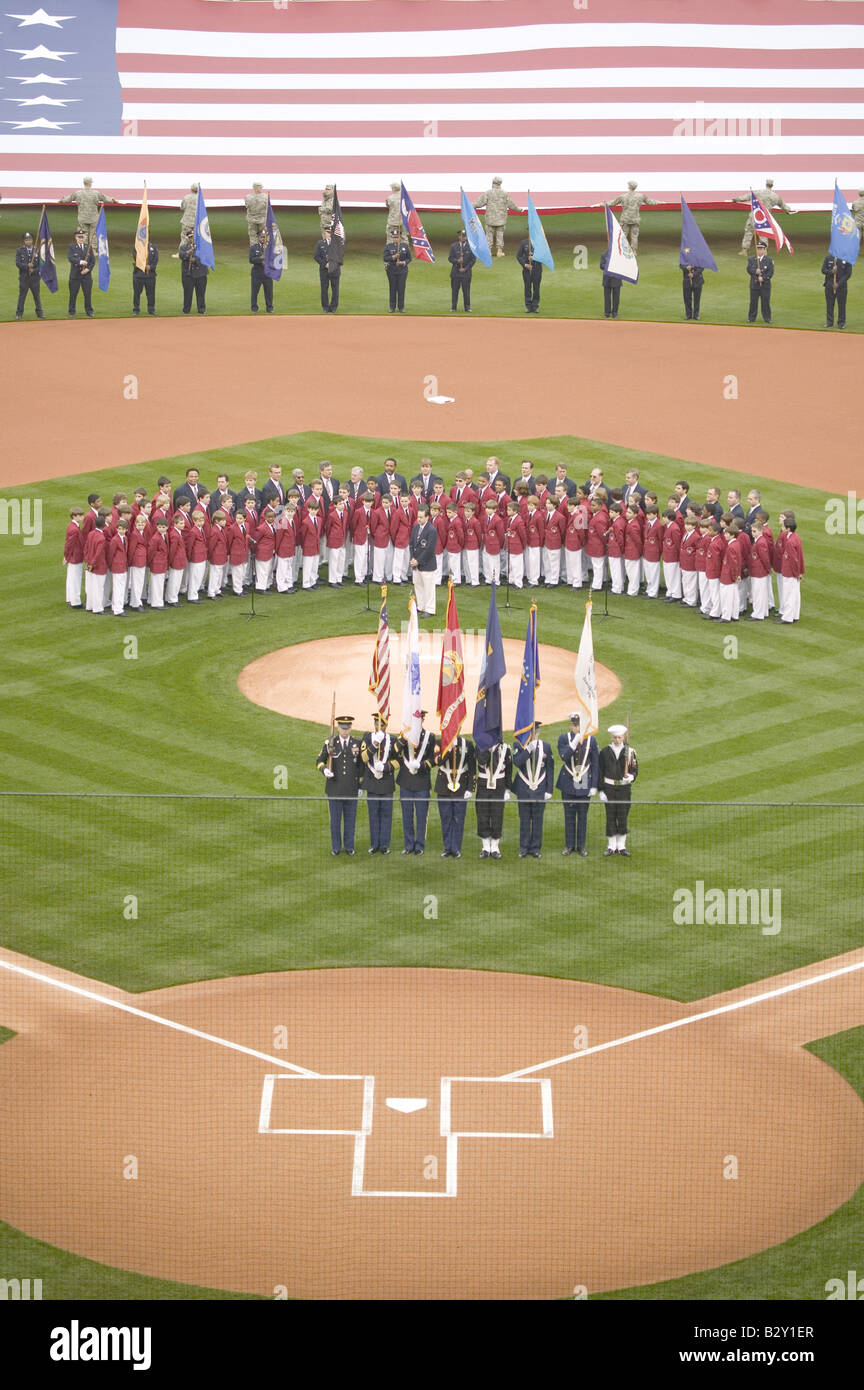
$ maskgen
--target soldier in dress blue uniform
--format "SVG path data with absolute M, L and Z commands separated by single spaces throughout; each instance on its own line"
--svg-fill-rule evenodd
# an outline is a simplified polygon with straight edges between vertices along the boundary
M 156 316 L 155 301 L 156 275 L 156 269 L 159 257 L 158 248 L 149 241 L 147 247 L 146 270 L 138 268 L 134 251 L 132 256 L 133 266 L 132 280 L 133 286 L 133 316 L 140 316 L 140 302 L 142 290 L 146 293 L 147 309 L 149 316 Z
M 440 742 L 436 744 L 436 762 L 439 767 L 435 786 L 444 847 L 440 857 L 460 858 L 468 800 L 472 797 L 475 780 L 476 759 L 474 746 L 471 740 L 460 736 L 455 739 L 445 755 L 441 757 Z
M 477 832 L 482 844 L 480 858 L 501 859 L 500 847 L 503 825 L 504 803 L 510 799 L 513 768 L 513 754 L 510 746 L 502 742 L 489 749 L 476 749 L 476 798 Z
M 397 231 L 390 236 L 383 252 L 383 256 L 389 287 L 389 312 L 394 313 L 397 309 L 400 313 L 404 312 L 405 292 L 408 271 L 411 264 L 411 252 L 409 244 L 401 239 Z
M 16 250 L 15 261 L 19 274 L 19 293 L 16 311 L 16 319 L 20 321 L 23 317 L 27 294 L 32 294 L 37 318 L 45 318 L 41 305 L 41 291 L 39 267 L 40 261 L 38 248 L 35 244 L 32 234 L 26 233 L 22 245 Z
M 589 801 L 597 794 L 598 780 L 599 752 L 596 737 L 583 738 L 581 732 L 581 719 L 578 711 L 570 715 L 570 730 L 562 733 L 558 740 L 558 755 L 562 762 L 556 784 L 561 794 L 564 806 L 565 844 L 562 855 L 567 856 L 575 852 L 583 857 L 587 856 L 586 838 Z
M 422 720 L 428 711 L 420 710 L 421 728 L 419 740 L 416 745 L 403 737 L 396 740 L 396 753 L 399 759 L 399 768 L 396 781 L 399 787 L 404 841 L 403 855 L 411 854 L 420 855 L 424 854 L 431 790 L 431 771 L 435 763 L 435 743 L 433 735 L 422 727 Z
M 541 858 L 544 813 L 546 802 L 552 798 L 554 783 L 554 766 L 551 746 L 536 736 L 542 721 L 535 720 L 532 730 L 532 737 L 524 747 L 517 742 L 513 754 L 513 788 L 517 797 L 520 823 L 520 840 L 519 857 Z
M 638 766 L 634 750 L 625 741 L 629 735 L 626 725 L 613 725 L 608 728 L 612 743 L 600 750 L 598 768 L 600 802 L 606 803 L 606 829 L 608 844 L 604 854 L 608 856 L 617 854 L 629 857 L 630 853 L 626 848 L 627 821 L 630 807 L 632 783 L 638 774 Z
M 86 244 L 84 230 L 79 228 L 76 234 L 75 241 L 68 247 L 67 258 L 70 264 L 68 316 L 75 316 L 77 299 L 80 290 L 83 296 L 86 314 L 89 318 L 94 316 L 92 305 L 92 271 L 95 264 L 95 256 L 93 250 Z
M 251 288 L 251 312 L 257 313 L 259 293 L 263 288 L 266 312 L 273 313 L 274 309 L 273 279 L 265 271 L 265 258 L 267 235 L 265 230 L 260 233 L 255 241 L 250 244 L 249 253 Z
M 386 732 L 387 718 L 382 712 L 376 712 L 373 717 L 373 730 L 365 734 L 361 741 L 361 759 L 364 767 L 361 787 L 366 793 L 369 817 L 370 837 L 369 854 L 380 853 L 389 855 L 392 830 L 393 802 L 395 790 L 395 773 L 400 767 L 395 740 Z
M 362 768 L 360 742 L 350 734 L 354 716 L 340 716 L 335 720 L 336 731 L 324 744 L 317 762 L 318 769 L 324 776 L 330 818 L 331 840 L 331 852 L 335 857 L 343 848 L 348 855 L 354 855 L 355 829 Z

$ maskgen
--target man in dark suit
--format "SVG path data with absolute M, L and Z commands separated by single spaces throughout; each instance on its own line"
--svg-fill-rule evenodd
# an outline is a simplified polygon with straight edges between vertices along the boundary
M 720 498 L 720 490 L 716 487 L 707 488 L 705 506 L 713 516 L 715 520 L 720 520 L 723 514 L 723 507 Z
M 381 475 L 374 479 L 374 485 L 382 495 L 390 493 L 392 483 L 397 483 L 403 496 L 407 495 L 409 489 L 406 478 L 398 472 L 396 460 L 388 457 L 384 462 L 384 470 Z
M 741 503 L 741 494 L 739 490 L 734 489 L 730 489 L 727 494 L 727 510 L 733 517 L 743 521 L 745 520 L 745 513 Z
M 191 501 L 193 511 L 200 497 L 207 489 L 199 481 L 199 472 L 197 468 L 192 467 L 186 470 L 185 482 L 176 488 L 173 495 L 173 506 L 176 511 L 179 502 L 186 499 Z
M 322 503 L 325 517 L 330 506 L 338 497 L 340 483 L 338 479 L 333 476 L 333 465 L 325 459 L 319 466 L 319 477 L 323 486 Z
M 494 488 L 495 480 L 500 477 L 503 481 L 505 485 L 505 492 L 509 493 L 511 488 L 511 480 L 509 476 L 500 470 L 500 464 L 497 457 L 489 457 L 486 462 L 486 471 L 489 482 L 489 486 Z
M 304 482 L 305 474 L 303 469 L 299 468 L 295 468 L 292 472 L 292 476 L 291 487 L 299 493 L 301 504 L 306 502 L 312 494 L 312 489 L 311 484 Z
M 745 519 L 745 529 L 748 534 L 752 535 L 752 523 L 762 508 L 761 491 L 752 488 L 748 493 L 747 500 L 749 509 L 746 514 Z
M 347 484 L 349 495 L 349 500 L 353 502 L 358 500 L 364 494 L 370 490 L 369 486 L 363 477 L 363 469 L 356 465 L 351 471 L 350 477 Z
M 281 480 L 282 472 L 282 464 L 270 464 L 268 479 L 261 490 L 262 505 L 272 504 L 277 507 L 284 505 L 286 490 Z
M 409 481 L 412 488 L 419 481 L 422 490 L 421 494 L 422 500 L 428 503 L 434 494 L 434 483 L 444 481 L 432 472 L 432 464 L 430 459 L 425 458 L 420 461 L 420 472 Z
M 222 474 L 218 476 L 216 489 L 212 494 L 208 509 L 211 516 L 218 510 L 222 510 L 226 502 L 230 501 L 232 512 L 236 507 L 236 494 L 230 489 L 227 475 Z
M 436 590 L 435 586 L 437 530 L 430 520 L 429 507 L 422 501 L 418 507 L 417 521 L 411 531 L 409 547 L 411 569 L 418 612 L 418 616 L 434 616 L 436 608 Z
M 533 473 L 533 464 L 531 460 L 526 459 L 521 461 L 520 470 L 520 477 L 516 482 L 525 484 L 528 488 L 529 495 L 536 495 L 536 485 Z M 513 491 L 508 488 L 512 497 L 514 495 Z
M 317 762 L 317 767 L 324 777 L 330 819 L 331 839 L 331 852 L 335 857 L 343 848 L 349 856 L 355 853 L 355 831 L 359 788 L 364 769 L 361 760 L 361 743 L 350 734 L 354 716 L 340 716 L 335 720 L 336 728 L 334 733 L 324 744 Z
M 674 485 L 673 491 L 678 500 L 677 509 L 682 518 L 686 516 L 687 508 L 691 500 L 689 496 L 689 482 L 685 480 L 678 480 Z
M 626 479 L 622 498 L 625 509 L 633 500 L 644 512 L 646 490 L 639 481 L 639 470 L 631 469 L 626 472 Z
M 556 466 L 554 481 L 550 481 L 550 491 L 554 492 L 555 485 L 559 482 L 563 484 L 568 497 L 575 496 L 578 486 L 567 474 L 567 465 L 560 461 Z M 593 470 L 599 474 L 598 485 L 602 485 L 602 470 Z M 594 483 L 588 483 L 586 487 L 592 487 Z M 591 474 L 593 480 L 594 473 Z

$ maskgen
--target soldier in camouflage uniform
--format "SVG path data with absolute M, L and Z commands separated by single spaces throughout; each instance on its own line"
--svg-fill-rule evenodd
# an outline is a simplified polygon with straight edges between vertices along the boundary
M 859 191 L 859 197 L 851 204 L 850 209 L 859 232 L 859 241 L 864 233 L 864 188 Z
M 268 202 L 268 196 L 263 191 L 262 183 L 255 182 L 252 191 L 245 199 L 250 246 L 257 242 L 261 234 L 266 228 L 266 217 Z
M 628 192 L 620 195 L 609 203 L 610 207 L 620 206 L 621 210 L 620 223 L 625 236 L 633 252 L 637 252 L 640 227 L 640 209 L 643 205 L 656 206 L 658 202 L 636 192 L 638 186 L 636 181 L 632 180 L 628 182 Z
M 190 192 L 181 200 L 181 240 L 185 239 L 189 233 L 194 232 L 197 208 L 198 183 L 191 183 Z
M 60 204 L 76 203 L 78 211 L 78 226 L 84 229 L 87 244 L 95 253 L 97 250 L 96 227 L 99 215 L 99 204 L 115 204 L 117 200 L 92 188 L 92 176 L 85 176 L 82 188 L 59 199 Z
M 769 211 L 779 208 L 788 213 L 792 214 L 794 210 L 788 207 L 781 196 L 773 192 L 774 178 L 767 178 L 765 188 L 757 192 L 756 196 Z M 746 222 L 739 255 L 748 255 L 754 233 L 752 206 Z M 751 199 L 751 195 L 747 193 L 733 198 L 731 202 L 751 204 Z
M 489 249 L 500 257 L 506 255 L 503 248 L 504 236 L 504 228 L 507 220 L 508 210 L 519 212 L 523 211 L 509 196 L 502 186 L 503 180 L 499 175 L 492 179 L 492 187 L 472 204 L 475 209 L 486 207 L 485 227 Z
M 388 242 L 395 238 L 401 241 L 404 233 L 401 212 L 401 184 L 397 182 L 391 182 L 391 194 L 386 198 L 387 216 L 386 234 Z
M 322 237 L 325 231 L 331 230 L 334 216 L 334 202 L 335 186 L 328 184 L 325 188 L 322 197 L 322 201 L 318 208 L 321 233 Z

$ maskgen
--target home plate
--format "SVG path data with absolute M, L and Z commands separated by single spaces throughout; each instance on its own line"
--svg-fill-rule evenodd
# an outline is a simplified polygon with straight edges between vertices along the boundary
M 413 1113 L 426 1107 L 428 1103 L 427 1098 L 406 1098 L 392 1097 L 385 1100 L 386 1105 L 390 1108 L 405 1114 Z

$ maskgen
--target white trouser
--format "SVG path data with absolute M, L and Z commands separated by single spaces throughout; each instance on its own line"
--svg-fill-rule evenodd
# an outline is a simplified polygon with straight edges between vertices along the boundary
M 752 610 L 752 616 L 757 619 L 766 619 L 768 615 L 771 597 L 771 584 L 770 575 L 762 577 L 751 578 Z
M 525 552 L 525 572 L 528 583 L 532 585 L 539 583 L 540 575 L 541 547 L 537 546 L 527 546 Z
M 123 613 L 126 595 L 128 579 L 127 573 L 114 573 L 112 584 L 112 599 L 111 597 L 112 610 L 115 615 Z
M 712 618 L 719 618 L 721 615 L 720 595 L 721 583 L 719 578 L 712 578 L 708 580 L 707 611 Z
M 567 584 L 575 588 L 581 588 L 584 582 L 585 576 L 584 550 L 580 548 L 579 550 L 565 550 L 565 573 Z
M 165 592 L 165 598 L 166 602 L 176 604 L 181 588 L 182 581 L 185 575 L 185 569 L 174 568 L 170 568 L 167 574 L 167 578 Z
M 265 591 L 269 589 L 271 584 L 275 563 L 275 556 L 269 559 L 261 560 L 256 558 L 255 563 L 255 588 L 260 591 Z
M 776 606 L 778 613 L 782 611 L 785 580 L 781 573 L 777 572 L 776 574 L 777 588 L 777 599 Z
M 462 580 L 462 552 L 447 552 L 449 577 L 454 584 L 461 584 Z
M 203 585 L 206 567 L 206 561 L 197 561 L 188 563 L 186 571 L 187 579 L 187 596 L 189 601 L 199 601 L 199 591 Z
M 747 607 L 749 590 L 749 578 L 743 578 L 736 582 L 737 584 L 739 612 L 744 613 Z
M 591 588 L 596 590 L 602 589 L 605 575 L 606 561 L 606 556 L 598 557 L 591 556 L 590 559 L 593 576 Z
M 317 582 L 318 578 L 319 558 L 317 553 L 313 555 L 303 555 L 302 560 L 302 588 L 307 589 L 313 587 Z
M 278 592 L 285 592 L 293 588 L 293 581 L 294 555 L 289 556 L 277 556 L 275 570 L 276 588 Z
M 104 576 L 87 571 L 85 575 L 85 588 L 86 610 L 101 613 L 104 607 Z
M 710 613 L 709 596 L 709 582 L 704 571 L 697 571 L 699 601 L 702 611 L 706 613 Z
M 643 558 L 643 571 L 647 589 L 647 597 L 655 598 L 659 595 L 660 577 L 660 561 L 648 561 Z
M 409 547 L 397 547 L 393 546 L 393 552 L 392 565 L 394 582 L 402 582 L 410 577 L 410 551 Z
M 343 578 L 346 564 L 346 554 L 344 546 L 333 548 L 328 547 L 328 582 L 332 585 L 340 584 Z
M 435 571 L 422 572 L 418 569 L 413 569 L 413 581 L 418 613 L 434 614 L 436 608 Z
M 224 576 L 225 565 L 215 565 L 211 563 L 209 574 L 207 593 L 209 598 L 213 598 L 217 595 L 221 593 L 222 584 Z
M 246 562 L 232 567 L 232 584 L 235 595 L 241 596 L 244 588 L 244 578 L 246 567 Z
M 354 543 L 353 564 L 355 582 L 361 584 L 365 582 L 367 574 L 369 559 L 369 540 L 361 545 Z
M 443 576 L 444 552 L 436 555 L 436 564 L 435 579 L 436 585 L 440 585 L 443 581 Z
M 699 595 L 698 574 L 695 570 L 691 571 L 680 570 L 680 574 L 682 589 L 683 602 L 688 605 L 695 607 L 699 601 Z
M 785 622 L 797 621 L 800 617 L 800 580 L 796 578 L 783 576 L 782 581 L 782 594 L 780 610 L 780 617 Z
M 524 570 L 524 554 L 514 554 L 510 553 L 507 557 L 509 581 L 512 587 L 519 588 L 523 588 Z
M 625 558 L 625 567 L 627 578 L 627 592 L 629 596 L 634 596 L 638 595 L 641 581 L 642 571 L 642 562 L 641 557 L 636 559 Z
M 373 567 L 372 576 L 373 582 L 379 584 L 391 581 L 393 577 L 393 548 L 391 542 L 385 547 L 373 546 Z
M 482 560 L 483 576 L 487 584 L 498 583 L 500 576 L 500 554 L 494 554 L 489 552 L 484 548 L 482 554 Z
M 81 606 L 81 581 L 83 569 L 83 563 L 66 563 L 66 602 L 74 606 Z
M 663 571 L 667 598 L 682 598 L 682 586 L 680 562 L 663 561 Z
M 129 606 L 135 608 L 141 607 L 145 585 L 146 567 L 142 566 L 132 566 L 128 571 L 128 598 Z
M 737 620 L 739 612 L 738 603 L 737 583 L 720 583 L 720 617 L 725 621 Z
M 611 592 L 614 594 L 622 594 L 625 586 L 625 567 L 624 556 L 619 557 L 608 557 L 609 568 L 611 579 Z
M 543 567 L 547 585 L 553 586 L 558 584 L 560 579 L 560 568 L 561 552 L 560 548 L 551 550 L 547 547 L 543 547 Z
M 479 549 L 466 549 L 463 554 L 463 560 L 465 572 L 465 582 L 473 586 L 479 585 L 479 576 L 480 554 Z
M 166 576 L 165 572 L 158 574 L 151 573 L 149 579 L 148 602 L 152 608 L 164 608 L 164 596 Z

